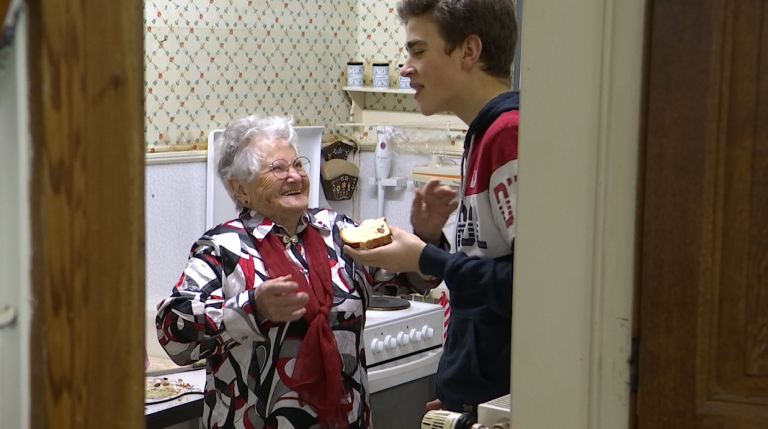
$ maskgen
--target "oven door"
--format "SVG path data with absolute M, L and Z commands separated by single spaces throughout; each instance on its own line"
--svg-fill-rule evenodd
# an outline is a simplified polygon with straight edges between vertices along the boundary
M 422 419 L 426 411 L 426 402 L 436 399 L 435 388 L 435 375 L 443 348 L 438 348 L 377 366 L 368 371 L 369 386 L 371 401 L 372 423 L 374 429 L 400 429 L 419 428 Z

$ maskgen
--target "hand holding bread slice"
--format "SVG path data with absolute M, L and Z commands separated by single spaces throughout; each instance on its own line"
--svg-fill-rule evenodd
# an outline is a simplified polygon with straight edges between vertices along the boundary
M 379 267 L 393 273 L 414 272 L 419 272 L 419 262 L 426 243 L 414 234 L 392 225 L 387 225 L 383 218 L 370 220 L 362 223 L 358 228 L 345 228 L 340 231 L 341 237 L 346 244 L 342 250 L 358 263 L 371 267 Z
M 386 245 L 392 242 L 392 237 L 388 224 L 387 226 L 386 218 L 382 217 L 383 218 L 365 220 L 357 228 L 345 228 L 340 231 L 340 238 L 349 246 L 356 249 L 371 249 Z

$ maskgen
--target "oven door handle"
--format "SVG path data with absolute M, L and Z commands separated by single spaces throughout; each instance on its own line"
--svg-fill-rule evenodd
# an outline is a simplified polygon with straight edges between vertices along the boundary
M 404 373 L 438 362 L 442 354 L 442 348 L 429 351 L 422 357 L 416 360 L 389 368 L 374 368 L 368 372 L 369 380 L 378 380 Z

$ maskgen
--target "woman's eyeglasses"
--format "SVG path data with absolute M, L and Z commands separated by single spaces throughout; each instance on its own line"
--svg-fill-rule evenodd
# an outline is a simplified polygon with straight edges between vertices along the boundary
M 295 169 L 298 174 L 303 177 L 307 176 L 310 169 L 310 160 L 304 156 L 296 158 L 292 163 L 282 159 L 278 159 L 272 162 L 270 169 L 275 177 L 280 180 L 285 179 L 288 175 L 291 166 Z

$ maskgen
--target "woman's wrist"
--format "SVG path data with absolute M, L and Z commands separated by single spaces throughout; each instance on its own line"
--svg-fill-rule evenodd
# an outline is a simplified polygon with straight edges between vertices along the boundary
M 258 302 L 258 288 L 254 288 L 249 290 L 250 298 L 250 303 L 252 307 L 253 311 L 253 315 L 258 324 L 265 324 L 268 320 L 259 309 Z

